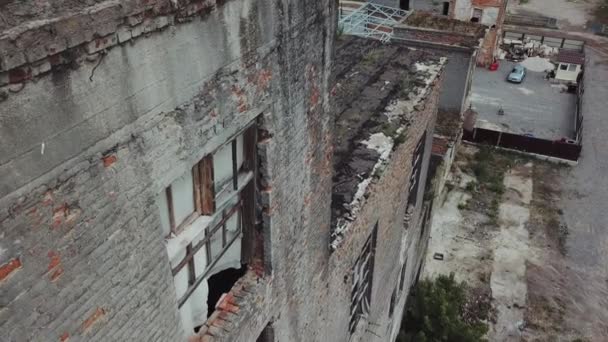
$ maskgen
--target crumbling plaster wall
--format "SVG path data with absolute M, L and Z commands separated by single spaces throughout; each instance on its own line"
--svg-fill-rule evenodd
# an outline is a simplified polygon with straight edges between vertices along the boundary
M 256 300 L 232 318 L 237 325 L 217 336 L 216 340 L 253 341 L 270 319 L 275 321 L 277 339 L 293 341 L 321 340 L 330 325 L 324 304 L 330 299 L 323 295 L 328 275 L 327 270 L 331 185 L 331 117 L 326 115 L 330 65 L 335 27 L 335 2 L 319 1 L 309 4 L 293 0 L 228 0 L 209 13 L 152 30 L 135 39 L 119 44 L 49 70 L 45 69 L 32 80 L 11 83 L 1 104 L 0 149 L 0 276 L 0 336 L 9 341 L 89 340 L 172 341 L 184 338 L 154 197 L 168 184 L 256 117 L 266 135 L 259 147 L 264 181 L 261 201 L 264 207 L 265 253 L 269 273 L 263 281 L 257 280 Z
M 432 146 L 432 133 L 434 128 L 439 100 L 442 77 L 437 77 L 430 88 L 426 97 L 412 117 L 412 122 L 405 132 L 406 140 L 397 146 L 391 155 L 390 160 L 379 181 L 370 186 L 369 195 L 343 242 L 332 254 L 329 267 L 330 273 L 334 275 L 330 285 L 329 293 L 334 310 L 333 317 L 335 329 L 329 330 L 324 341 L 340 341 L 344 339 L 343 332 L 348 330 L 352 285 L 352 268 L 365 242 L 378 222 L 378 228 L 370 312 L 368 317 L 362 320 L 372 324 L 363 323 L 364 328 L 357 329 L 352 341 L 370 341 L 380 336 L 380 340 L 390 341 L 400 324 L 407 295 L 426 251 L 426 243 L 427 235 L 421 236 L 421 213 L 423 204 L 424 188 Z M 418 142 L 425 131 L 427 132 L 423 165 L 418 191 L 418 202 L 408 229 L 404 228 L 404 217 L 408 196 L 408 189 L 413 154 Z M 390 296 L 399 282 L 402 259 L 408 260 L 404 290 L 399 296 L 396 302 L 393 317 L 389 317 Z

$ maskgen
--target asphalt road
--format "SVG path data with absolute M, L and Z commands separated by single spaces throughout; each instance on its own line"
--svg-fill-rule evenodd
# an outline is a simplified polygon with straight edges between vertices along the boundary
M 589 337 L 594 341 L 606 341 L 608 337 L 608 56 L 601 56 L 587 48 L 588 65 L 585 82 L 586 91 L 583 100 L 583 151 L 578 165 L 562 173 L 557 181 L 561 183 L 562 193 L 559 205 L 563 210 L 569 233 L 566 244 L 565 264 L 563 269 L 567 291 L 571 297 L 566 303 L 565 322 Z

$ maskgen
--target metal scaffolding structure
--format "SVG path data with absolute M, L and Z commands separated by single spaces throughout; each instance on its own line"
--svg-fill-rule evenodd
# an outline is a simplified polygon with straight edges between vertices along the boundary
M 401 9 L 389 7 L 367 2 L 358 7 L 351 7 L 340 5 L 340 13 L 339 28 L 343 34 L 354 35 L 367 38 L 377 39 L 383 42 L 388 42 L 392 38 L 393 32 L 393 27 L 403 21 L 408 16 L 409 12 Z

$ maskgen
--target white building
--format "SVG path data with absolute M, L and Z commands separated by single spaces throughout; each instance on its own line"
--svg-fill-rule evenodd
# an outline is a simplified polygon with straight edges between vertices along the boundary
M 585 57 L 583 53 L 576 51 L 567 50 L 561 49 L 556 58 L 558 66 L 557 66 L 555 79 L 562 82 L 572 83 L 576 83 L 578 77 L 582 70 L 585 61 Z

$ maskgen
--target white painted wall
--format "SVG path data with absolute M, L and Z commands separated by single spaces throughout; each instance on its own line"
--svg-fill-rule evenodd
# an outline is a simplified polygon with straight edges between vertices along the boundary
M 454 18 L 460 20 L 465 21 L 469 21 L 471 18 L 473 12 L 473 8 L 471 2 L 471 0 L 458 0 L 455 2 L 454 17 Z
M 481 22 L 484 25 L 490 26 L 495 25 L 498 19 L 499 11 L 501 9 L 494 7 L 486 7 L 488 8 L 483 8 L 483 13 L 482 17 Z

